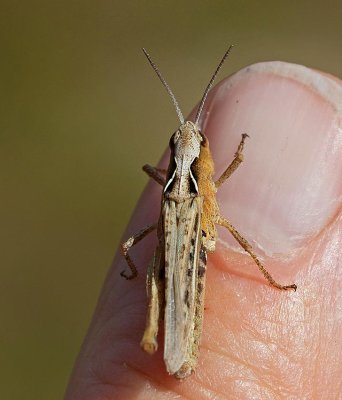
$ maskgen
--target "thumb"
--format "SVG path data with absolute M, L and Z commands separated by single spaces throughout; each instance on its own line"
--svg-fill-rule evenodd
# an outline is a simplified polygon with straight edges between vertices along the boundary
M 219 176 L 232 159 L 242 133 L 247 132 L 250 137 L 245 149 L 245 161 L 218 192 L 220 210 L 251 243 L 265 266 L 278 282 L 285 284 L 297 283 L 297 292 L 282 292 L 269 286 L 251 260 L 225 231 L 219 230 L 220 242 L 215 253 L 209 256 L 203 335 L 198 367 L 195 374 L 183 381 L 178 381 L 166 374 L 161 349 L 152 357 L 140 351 L 139 344 L 144 328 L 146 310 L 145 277 L 147 264 L 157 240 L 151 235 L 131 253 L 141 274 L 132 281 L 123 281 L 118 274 L 126 266 L 118 254 L 108 275 L 93 319 L 70 380 L 65 399 L 170 399 L 177 393 L 180 398 L 199 399 L 213 397 L 246 399 L 255 398 L 272 399 L 281 395 L 290 398 L 313 398 L 327 392 L 331 399 L 339 397 L 340 357 L 336 357 L 336 343 L 340 343 L 342 334 L 339 326 L 341 299 L 337 297 L 341 284 L 339 273 L 342 251 L 340 207 L 342 162 L 341 117 L 342 91 L 340 82 L 304 67 L 277 62 L 254 65 L 243 70 L 224 81 L 212 91 L 202 116 L 202 129 L 208 136 Z M 156 183 L 150 182 L 142 197 L 130 223 L 126 237 L 158 219 L 161 190 Z

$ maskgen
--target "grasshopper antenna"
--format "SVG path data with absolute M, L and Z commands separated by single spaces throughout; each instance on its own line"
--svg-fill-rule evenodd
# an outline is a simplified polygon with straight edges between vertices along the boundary
M 197 111 L 195 122 L 195 125 L 197 125 L 204 106 L 207 96 L 211 88 L 218 73 L 223 65 L 231 50 L 231 49 L 235 46 L 231 45 L 230 46 L 224 55 L 216 69 L 209 82 L 209 83 L 206 88 L 204 93 Z
M 184 124 L 184 118 L 174 94 L 169 86 L 166 81 L 161 74 L 158 68 L 154 62 L 152 60 L 150 56 L 147 52 L 145 48 L 142 48 L 142 49 L 150 64 L 158 76 L 160 80 L 166 89 L 168 93 L 171 98 L 177 113 L 179 119 L 181 124 Z

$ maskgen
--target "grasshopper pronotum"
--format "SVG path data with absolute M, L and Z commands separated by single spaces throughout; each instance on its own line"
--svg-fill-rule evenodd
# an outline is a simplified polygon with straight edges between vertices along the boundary
M 141 348 L 152 355 L 157 349 L 157 339 L 159 320 L 164 319 L 165 336 L 164 343 L 164 360 L 168 373 L 180 379 L 189 376 L 195 368 L 198 356 L 203 319 L 205 280 L 207 253 L 214 251 L 217 237 L 216 224 L 226 227 L 240 245 L 253 259 L 262 273 L 271 285 L 279 289 L 296 289 L 296 285 L 282 285 L 276 282 L 263 266 L 253 251 L 250 244 L 240 234 L 229 221 L 220 215 L 216 197 L 217 190 L 237 168 L 243 160 L 243 149 L 247 134 L 243 134 L 233 160 L 217 181 L 213 180 L 214 166 L 207 137 L 201 132 L 198 124 L 209 90 L 232 47 L 231 45 L 224 55 L 209 83 L 200 102 L 194 122 L 185 120 L 174 95 L 158 69 L 144 48 L 144 53 L 172 99 L 181 125 L 170 139 L 171 156 L 167 172 L 145 164 L 143 169 L 150 177 L 163 186 L 160 217 L 158 222 L 145 228 L 122 244 L 122 252 L 131 271 L 130 275 L 120 272 L 127 280 L 137 277 L 137 270 L 127 250 L 157 228 L 159 242 L 148 268 L 147 281 L 148 307 L 145 332 L 141 341 Z

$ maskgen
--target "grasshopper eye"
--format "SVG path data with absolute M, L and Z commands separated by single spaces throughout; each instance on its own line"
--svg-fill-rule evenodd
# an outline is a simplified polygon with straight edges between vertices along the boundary
M 173 143 L 175 144 L 178 140 L 180 136 L 180 132 L 178 129 L 174 134 L 172 138 Z
M 197 138 L 200 144 L 201 143 L 204 141 L 204 138 L 202 134 L 198 131 L 195 133 L 197 134 Z
M 208 141 L 207 137 L 203 133 L 199 132 L 200 137 L 199 141 L 200 141 L 201 146 L 206 146 L 206 145 Z
M 187 125 L 190 129 L 193 136 L 198 142 L 198 143 L 202 143 L 204 139 L 204 135 L 202 134 L 200 130 L 193 122 L 189 121 L 187 121 Z

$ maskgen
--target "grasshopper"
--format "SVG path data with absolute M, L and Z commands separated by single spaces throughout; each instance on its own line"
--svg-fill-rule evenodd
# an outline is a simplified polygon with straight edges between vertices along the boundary
M 164 319 L 164 360 L 167 372 L 179 379 L 187 378 L 196 368 L 203 322 L 205 282 L 207 253 L 214 251 L 217 237 L 216 224 L 226 227 L 239 244 L 252 258 L 261 272 L 271 285 L 281 290 L 296 289 L 296 284 L 281 285 L 273 279 L 254 253 L 251 246 L 229 221 L 220 215 L 216 197 L 217 190 L 231 175 L 243 161 L 243 150 L 247 134 L 243 134 L 233 160 L 217 181 L 213 181 L 214 167 L 208 139 L 199 127 L 199 119 L 209 92 L 218 73 L 231 50 L 231 45 L 217 67 L 201 99 L 194 122 L 185 120 L 174 95 L 169 86 L 145 49 L 142 50 L 171 98 L 180 121 L 180 126 L 170 139 L 170 160 L 167 172 L 146 164 L 143 169 L 150 177 L 163 186 L 160 216 L 158 222 L 145 228 L 121 245 L 122 252 L 130 269 L 130 275 L 123 270 L 120 274 L 128 280 L 135 278 L 138 274 L 137 269 L 128 252 L 131 247 L 140 241 L 148 234 L 157 228 L 158 244 L 148 268 L 146 284 L 148 299 L 146 326 L 141 343 L 142 349 L 151 354 L 155 353 L 158 347 L 157 338 L 159 321 Z

